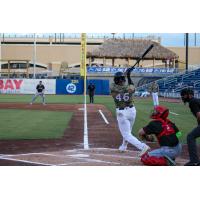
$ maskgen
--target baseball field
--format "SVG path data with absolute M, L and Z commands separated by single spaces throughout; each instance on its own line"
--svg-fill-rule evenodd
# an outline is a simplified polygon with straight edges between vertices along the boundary
M 86 153 L 83 149 L 83 134 L 84 130 L 83 111 L 83 96 L 65 95 L 46 95 L 46 105 L 42 105 L 39 97 L 33 105 L 28 104 L 31 100 L 32 95 L 2 95 L 0 99 L 0 150 L 1 152 L 0 165 L 91 165 L 141 165 L 140 161 L 137 156 L 136 149 L 130 146 L 128 152 L 124 154 L 120 154 L 117 150 L 121 142 L 121 138 L 116 121 L 115 114 L 115 107 L 111 96 L 95 96 L 95 104 L 87 104 L 89 149 Z M 160 98 L 160 104 L 167 106 L 170 110 L 169 118 L 177 125 L 183 134 L 180 140 L 186 144 L 186 135 L 196 124 L 195 118 L 191 114 L 188 108 L 179 100 L 168 99 Z M 138 136 L 137 133 L 140 128 L 146 125 L 149 120 L 149 115 L 153 108 L 152 99 L 150 98 L 135 98 L 135 104 L 137 112 L 136 120 L 133 131 L 134 135 Z M 187 157 L 187 150 L 185 147 L 182 159 Z M 157 147 L 156 141 L 149 145 L 153 148 Z M 185 160 L 180 160 L 179 165 L 185 162 Z M 100 110 L 104 117 L 100 114 Z
M 59 112 L 28 110 L 4 109 L 0 109 L 0 119 L 1 123 L 0 132 L 0 139 L 20 139 L 49 138 L 57 138 L 62 136 L 67 123 L 70 121 L 72 114 L 71 112 Z M 185 143 L 187 134 L 196 124 L 196 120 L 191 114 L 187 106 L 186 106 L 179 100 L 172 102 L 162 98 L 160 104 L 167 106 L 170 110 L 169 118 L 174 122 L 175 122 L 183 134 L 181 141 Z M 137 114 L 136 121 L 134 127 L 133 133 L 137 135 L 138 130 L 146 124 L 149 120 L 149 115 L 153 108 L 152 105 L 152 98 L 135 98 L 135 105 L 137 110 Z M 47 95 L 47 104 L 83 104 L 83 96 L 63 95 Z M 1 95 L 0 103 L 24 103 L 28 105 L 31 99 L 31 95 Z M 115 116 L 115 109 L 112 97 L 108 96 L 95 96 L 95 104 L 103 104 L 106 108 L 112 112 L 113 116 Z M 29 129 L 29 134 L 23 134 L 21 133 Z M 40 100 L 39 97 L 36 101 L 36 104 L 40 104 Z M 19 132 L 20 134 L 16 134 Z

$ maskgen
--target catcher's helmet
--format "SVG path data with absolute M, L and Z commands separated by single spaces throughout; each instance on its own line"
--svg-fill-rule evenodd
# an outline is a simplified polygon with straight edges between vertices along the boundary
M 126 82 L 126 80 L 124 74 L 121 72 L 117 72 L 116 74 L 115 72 L 114 79 L 115 84 L 120 84 L 118 83 Z
M 168 116 L 169 114 L 169 109 L 163 106 L 156 106 L 153 111 L 150 117 L 153 119 L 156 119 L 161 118 L 165 120 Z
M 181 96 L 182 101 L 185 103 L 190 101 L 189 95 L 190 95 L 194 96 L 194 91 L 190 88 L 184 88 L 186 89 L 182 89 L 180 94 Z

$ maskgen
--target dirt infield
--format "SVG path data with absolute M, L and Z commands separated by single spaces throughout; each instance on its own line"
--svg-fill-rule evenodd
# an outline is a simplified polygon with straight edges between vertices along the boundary
M 8 140 L 0 141 L 0 165 L 22 166 L 20 165 L 29 166 L 37 165 L 46 166 L 58 165 L 59 166 L 66 165 L 78 166 L 76 165 L 93 166 L 98 166 L 102 165 L 105 166 L 110 165 L 115 166 L 124 165 L 122 166 L 131 165 L 141 165 L 139 158 L 137 157 L 138 151 L 132 147 L 130 147 L 128 152 L 124 153 L 119 153 L 117 149 L 121 142 L 121 138 L 116 121 L 111 112 L 106 109 L 104 105 L 90 104 L 88 106 L 88 116 L 89 150 L 84 150 L 83 137 L 83 105 L 79 104 L 74 105 L 64 104 L 49 104 L 44 106 L 40 104 L 31 105 L 19 103 L 15 104 L 11 103 L 0 103 L 0 109 L 19 109 L 40 110 L 63 111 L 69 111 L 74 113 L 68 127 L 65 131 L 63 138 L 59 139 L 33 140 Z M 187 157 L 187 149 L 184 147 L 183 157 L 178 160 L 178 165 L 181 165 L 186 161 L 182 158 Z M 99 112 L 101 110 L 110 124 L 106 124 Z M 158 147 L 154 142 L 149 145 L 153 148 Z

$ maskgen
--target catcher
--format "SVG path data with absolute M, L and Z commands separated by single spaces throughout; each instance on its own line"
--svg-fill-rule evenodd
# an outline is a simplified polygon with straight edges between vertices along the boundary
M 169 109 L 163 106 L 156 106 L 153 112 L 150 117 L 153 119 L 148 125 L 139 130 L 139 134 L 140 138 L 144 140 L 148 140 L 152 141 L 153 136 L 152 138 L 151 134 L 155 134 L 157 138 L 160 148 L 151 151 L 145 154 L 141 157 L 141 162 L 145 165 L 155 166 L 159 166 L 176 165 L 175 160 L 175 158 L 179 155 L 180 155 L 182 148 L 180 143 L 178 137 L 180 137 L 181 133 L 175 124 L 173 123 L 167 118 L 169 114 Z

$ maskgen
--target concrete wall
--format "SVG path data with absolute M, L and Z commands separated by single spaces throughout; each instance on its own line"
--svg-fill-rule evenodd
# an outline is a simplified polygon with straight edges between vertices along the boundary
M 200 47 L 190 47 L 189 50 L 189 64 L 200 64 Z M 185 62 L 185 47 L 169 47 L 167 48 L 173 51 L 179 55 L 179 58 L 180 60 Z
M 64 61 L 68 62 L 69 66 L 72 65 L 79 65 L 80 63 L 80 45 L 76 44 L 78 45 L 37 45 L 37 50 L 36 61 L 37 63 L 45 66 L 46 65 L 51 65 L 53 70 L 57 73 L 59 72 L 59 68 L 61 63 Z M 21 44 L 2 44 L 1 55 L 1 59 L 27 59 L 32 61 L 33 59 L 33 45 Z M 189 50 L 189 64 L 200 64 L 200 48 L 198 47 L 191 47 Z M 179 55 L 181 61 L 185 61 L 185 48 L 183 47 L 169 47 L 169 49 L 170 49 Z M 122 64 L 121 65 L 127 64 L 127 60 L 121 60 L 117 59 L 115 63 L 116 63 L 116 65 Z M 98 47 L 98 45 L 88 45 L 86 50 L 90 51 L 93 49 Z M 142 66 L 147 65 L 152 65 L 152 61 L 144 61 Z M 111 60 L 107 60 L 106 63 L 111 66 Z M 95 62 L 103 63 L 103 60 L 95 60 Z M 161 63 L 161 61 L 156 61 L 155 65 Z M 130 61 L 130 65 L 134 63 L 134 61 Z M 184 64 L 183 63 L 182 68 L 184 68 Z

